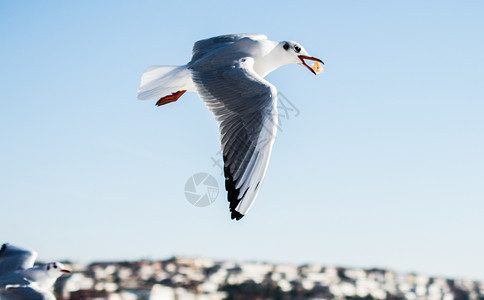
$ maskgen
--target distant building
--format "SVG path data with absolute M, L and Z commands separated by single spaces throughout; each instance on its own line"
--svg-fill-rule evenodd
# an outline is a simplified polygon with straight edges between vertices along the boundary
M 87 266 L 73 265 L 73 274 L 58 281 L 55 288 L 58 299 L 71 300 L 213 300 L 229 298 L 234 299 L 272 299 L 277 298 L 294 299 L 343 299 L 347 298 L 396 299 L 458 300 L 463 299 L 484 300 L 484 285 L 480 282 L 431 277 L 417 274 L 400 274 L 386 269 L 376 269 L 346 268 L 316 265 L 280 265 L 254 262 L 246 263 L 238 263 L 227 261 L 215 261 L 203 258 L 174 257 L 161 261 L 142 260 L 134 262 L 103 262 L 93 263 Z

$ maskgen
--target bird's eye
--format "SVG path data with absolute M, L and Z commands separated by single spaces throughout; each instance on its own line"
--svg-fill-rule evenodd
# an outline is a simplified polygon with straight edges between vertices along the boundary
M 301 50 L 301 48 L 297 45 L 295 45 L 294 48 L 297 53 L 299 53 Z
M 290 49 L 289 48 L 289 44 L 286 42 L 285 44 L 284 42 L 283 48 L 286 50 Z
M 55 268 L 57 268 L 57 265 L 55 264 L 52 266 Z

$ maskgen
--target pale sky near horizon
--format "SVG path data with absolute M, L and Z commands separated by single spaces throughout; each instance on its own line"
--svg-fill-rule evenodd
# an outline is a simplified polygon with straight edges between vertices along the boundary
M 163 258 L 176 254 L 225 259 L 391 268 L 396 271 L 484 280 L 484 81 L 484 1 L 331 1 L 281 3 L 248 0 L 243 2 L 211 1 L 47 1 L 0 1 L 0 212 L 0 242 L 9 242 L 39 251 L 39 259 L 81 261 L 150 258 Z M 222 176 L 211 160 L 220 148 L 216 121 L 195 93 L 185 94 L 178 102 L 157 108 L 152 101 L 138 101 L 136 95 L 142 72 L 150 65 L 176 65 L 188 63 L 194 41 L 222 34 L 243 32 L 262 33 L 274 40 L 294 40 L 302 44 L 310 54 L 325 60 L 325 72 L 315 77 L 302 66 L 284 66 L 266 77 L 300 112 L 283 119 L 264 183 L 251 212 L 240 222 L 231 221 Z M 204 208 L 193 207 L 183 196 L 186 179 L 198 172 L 207 172 L 217 179 L 221 190 L 214 204 Z

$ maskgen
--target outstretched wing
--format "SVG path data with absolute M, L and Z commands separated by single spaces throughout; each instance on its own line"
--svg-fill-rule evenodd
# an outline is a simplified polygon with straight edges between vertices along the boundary
M 223 35 L 202 40 L 196 42 L 193 47 L 192 52 L 192 61 L 196 61 L 207 54 L 232 44 L 241 39 L 245 38 L 249 38 L 253 40 L 262 40 L 267 39 L 267 36 L 260 34 L 231 34 L 227 35 Z
M 37 254 L 35 251 L 33 251 L 17 247 L 10 244 L 4 243 L 0 248 L 0 275 L 13 271 L 27 269 L 33 267 Z
M 232 219 L 240 219 L 248 212 L 255 200 L 266 172 L 277 127 L 277 92 L 275 87 L 258 75 L 253 68 L 254 62 L 253 58 L 242 52 L 226 51 L 220 51 L 205 56 L 204 58 L 190 64 L 189 68 L 192 73 L 192 78 L 201 97 L 214 115 L 219 124 L 224 164 L 225 182 Z
M 28 286 L 13 287 L 9 287 L 0 292 L 0 299 L 5 300 L 22 300 L 26 299 L 33 300 L 56 300 L 55 296 L 49 291 L 43 290 L 33 284 Z

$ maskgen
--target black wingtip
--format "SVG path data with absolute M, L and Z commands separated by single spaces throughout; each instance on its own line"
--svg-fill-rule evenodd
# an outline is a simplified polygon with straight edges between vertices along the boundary
M 4 250 L 5 251 L 6 248 L 8 243 L 5 243 L 1 245 L 0 252 L 1 254 Z
M 230 205 L 229 207 L 231 212 L 234 213 L 235 209 L 238 205 L 240 201 L 239 197 L 240 191 L 240 190 L 235 187 L 236 183 L 234 180 L 229 168 L 226 166 L 224 167 L 225 181 L 225 188 L 228 193 L 227 196 Z M 225 156 L 224 157 L 224 162 L 228 161 L 227 160 Z M 234 219 L 234 215 L 232 213 L 232 219 Z
M 238 221 L 243 217 L 244 217 L 244 215 L 237 211 L 233 210 L 231 212 L 231 217 L 232 221 L 234 218 L 237 222 Z
M 244 215 L 237 211 L 236 212 L 236 208 L 240 202 L 244 197 L 248 190 L 245 190 L 244 194 L 240 197 L 239 198 L 240 192 L 240 188 L 236 188 L 236 183 L 233 179 L 233 177 L 228 167 L 224 167 L 224 171 L 226 178 L 225 183 L 225 187 L 228 193 L 228 200 L 230 204 L 231 219 L 240 220 Z M 226 161 L 226 157 L 224 155 L 224 161 Z

